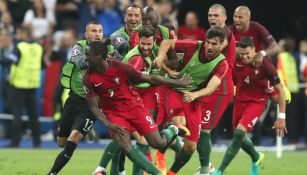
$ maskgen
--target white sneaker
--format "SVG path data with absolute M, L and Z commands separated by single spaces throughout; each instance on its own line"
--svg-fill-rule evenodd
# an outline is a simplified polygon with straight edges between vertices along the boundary
M 125 170 L 121 172 L 119 172 L 119 175 L 126 175 L 126 171 Z

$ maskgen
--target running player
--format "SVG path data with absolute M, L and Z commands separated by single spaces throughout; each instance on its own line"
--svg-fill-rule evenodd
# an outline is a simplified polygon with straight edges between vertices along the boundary
M 281 84 L 276 70 L 274 66 L 267 57 L 264 58 L 263 63 L 258 69 L 253 64 L 255 58 L 256 52 L 254 43 L 252 37 L 241 37 L 241 38 L 238 44 L 238 49 L 239 57 L 235 65 L 234 78 L 234 82 L 237 88 L 237 93 L 235 98 L 235 102 L 233 116 L 233 123 L 234 135 L 231 143 L 227 149 L 222 162 L 217 170 L 212 174 L 217 175 L 221 175 L 232 160 L 241 148 L 251 157 L 252 163 L 250 173 L 252 175 L 259 175 L 259 166 L 262 162 L 264 158 L 264 154 L 256 151 L 251 141 L 247 136 L 247 133 L 253 130 L 253 126 L 257 123 L 258 119 L 265 109 L 267 104 L 268 96 L 266 92 L 270 86 L 268 82 L 270 82 L 276 90 L 278 95 L 279 113 L 276 121 L 273 127 L 276 131 L 276 134 L 283 137 L 287 132 L 285 120 L 285 102 L 283 88 Z

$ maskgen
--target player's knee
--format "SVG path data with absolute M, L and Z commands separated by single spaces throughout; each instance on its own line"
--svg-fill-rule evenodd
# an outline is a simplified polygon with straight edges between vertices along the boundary
M 84 136 L 83 135 L 80 131 L 76 130 L 73 130 L 70 135 L 68 139 L 69 140 L 77 144 L 82 140 Z
M 192 153 L 196 150 L 197 146 L 197 142 L 187 141 L 189 142 L 185 142 L 183 147 L 186 152 L 191 153 Z
M 66 144 L 67 141 L 68 140 L 62 137 L 57 137 L 57 142 L 58 146 L 63 148 Z

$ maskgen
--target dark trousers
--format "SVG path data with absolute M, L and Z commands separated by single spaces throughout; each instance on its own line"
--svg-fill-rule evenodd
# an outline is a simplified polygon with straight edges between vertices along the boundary
M 298 142 L 300 137 L 304 131 L 304 95 L 301 90 L 299 93 L 291 93 L 292 96 L 292 100 L 290 104 L 287 104 L 286 109 L 286 115 L 288 134 L 288 139 L 290 143 L 296 143 Z
M 25 107 L 27 113 L 29 118 L 29 125 L 32 132 L 33 142 L 33 146 L 35 147 L 40 146 L 40 127 L 38 119 L 37 111 L 36 106 L 36 89 L 20 89 L 12 87 L 11 92 L 11 100 L 12 104 L 11 107 L 13 116 L 12 129 L 12 140 L 11 145 L 14 146 L 18 146 L 20 142 L 22 134 L 22 120 L 21 118 L 24 107 Z

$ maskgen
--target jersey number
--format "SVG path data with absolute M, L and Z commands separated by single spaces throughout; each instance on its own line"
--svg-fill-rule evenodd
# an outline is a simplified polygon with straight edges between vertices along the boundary
M 248 75 L 244 80 L 244 83 L 245 81 L 248 85 L 250 82 L 249 76 Z
M 84 131 L 88 132 L 92 127 L 94 123 L 92 120 L 88 119 L 86 119 L 86 123 L 83 129 Z
M 205 123 L 209 121 L 211 117 L 211 111 L 210 110 L 206 110 L 205 115 L 203 118 L 203 120 Z
M 155 123 L 150 116 L 146 116 L 146 120 L 150 123 L 150 128 L 154 128 L 155 127 Z
M 258 119 L 258 117 L 256 117 L 256 118 L 252 120 L 250 124 L 248 124 L 248 127 L 251 128 L 255 125 Z

